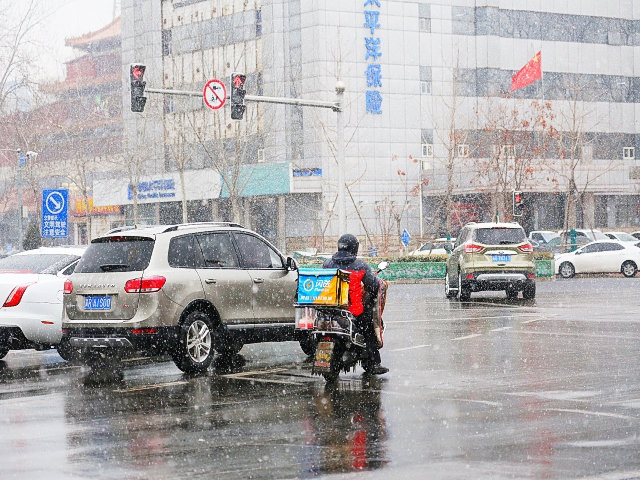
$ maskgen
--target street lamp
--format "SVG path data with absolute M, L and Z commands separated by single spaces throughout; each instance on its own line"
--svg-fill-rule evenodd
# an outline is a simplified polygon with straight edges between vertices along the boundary
M 346 86 L 342 81 L 337 81 L 335 88 L 337 98 L 336 102 L 337 106 L 336 110 L 337 114 L 337 141 L 338 181 L 338 215 L 339 219 L 338 232 L 339 236 L 347 233 L 346 210 L 345 175 L 344 133 L 343 112 L 343 96 Z

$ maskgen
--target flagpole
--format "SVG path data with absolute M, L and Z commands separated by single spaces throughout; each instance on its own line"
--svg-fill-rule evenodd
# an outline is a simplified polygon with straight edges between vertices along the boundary
M 542 66 L 542 62 L 541 49 L 540 51 L 540 68 L 541 76 L 542 96 L 542 103 L 544 104 L 545 95 L 544 82 L 544 72 Z

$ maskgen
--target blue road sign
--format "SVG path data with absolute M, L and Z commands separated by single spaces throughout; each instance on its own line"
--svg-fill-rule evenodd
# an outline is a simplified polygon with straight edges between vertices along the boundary
M 404 246 L 407 246 L 411 237 L 411 236 L 407 230 L 405 229 L 404 229 L 401 236 L 402 244 L 403 242 Z
M 42 211 L 41 234 L 41 238 L 64 238 L 68 237 L 68 189 L 57 189 L 55 190 L 43 190 L 42 201 Z

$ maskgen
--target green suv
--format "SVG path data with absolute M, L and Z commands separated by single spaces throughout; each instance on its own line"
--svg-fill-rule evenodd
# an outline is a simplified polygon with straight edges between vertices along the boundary
M 293 305 L 296 300 L 298 273 L 295 260 L 285 257 L 261 236 L 239 225 L 231 223 L 198 223 L 151 227 L 114 232 L 93 240 L 73 273 L 65 283 L 63 299 L 63 335 L 83 362 L 92 366 L 99 366 L 106 360 L 115 361 L 124 356 L 139 354 L 170 354 L 178 368 L 187 373 L 204 372 L 211 363 L 214 353 L 230 356 L 238 352 L 245 343 L 272 341 L 299 340 L 304 351 L 311 354 L 315 345 L 295 329 L 295 313 Z
M 469 300 L 471 292 L 505 290 L 508 298 L 515 299 L 521 290 L 524 299 L 533 299 L 536 293 L 535 276 L 535 266 L 532 246 L 527 239 L 523 228 L 515 223 L 469 223 L 462 229 L 453 246 L 448 245 L 451 254 L 446 263 L 445 290 L 446 297 L 452 299 L 457 297 L 461 300 Z

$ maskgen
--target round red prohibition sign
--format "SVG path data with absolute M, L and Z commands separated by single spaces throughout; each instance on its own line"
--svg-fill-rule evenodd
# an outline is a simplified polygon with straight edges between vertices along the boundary
M 215 79 L 211 79 L 205 85 L 203 91 L 203 98 L 206 105 L 210 108 L 214 110 L 221 108 L 225 103 L 227 95 L 226 88 L 222 81 Z

